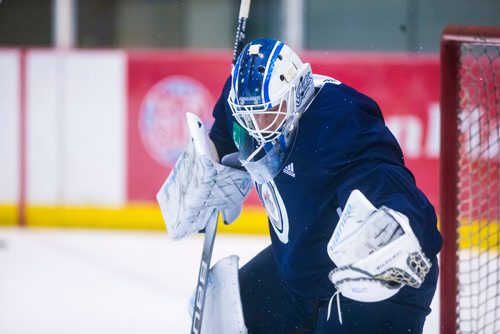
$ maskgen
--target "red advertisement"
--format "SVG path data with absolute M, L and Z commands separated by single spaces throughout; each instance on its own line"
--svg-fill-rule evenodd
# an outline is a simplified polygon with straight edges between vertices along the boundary
M 154 201 L 156 194 L 187 142 L 187 131 L 184 114 L 189 111 L 199 115 L 208 126 L 211 121 L 211 112 L 220 91 L 230 71 L 231 57 L 230 53 L 204 54 L 181 51 L 177 52 L 129 52 L 128 57 L 128 172 L 128 200 L 133 201 Z
M 129 52 L 128 68 L 128 200 L 133 201 L 153 201 L 158 190 L 187 142 L 187 131 L 184 118 L 187 111 L 197 113 L 209 126 L 211 122 L 211 111 L 229 74 L 231 56 L 229 52 L 210 52 L 167 51 L 161 52 Z M 405 155 L 405 161 L 414 174 L 418 185 L 429 197 L 432 203 L 438 208 L 439 103 L 439 61 L 437 56 L 369 54 L 345 54 L 303 53 L 303 59 L 311 63 L 314 73 L 331 76 L 374 98 L 382 109 L 387 123 L 400 142 Z M 247 203 L 255 204 L 259 201 L 253 193 Z

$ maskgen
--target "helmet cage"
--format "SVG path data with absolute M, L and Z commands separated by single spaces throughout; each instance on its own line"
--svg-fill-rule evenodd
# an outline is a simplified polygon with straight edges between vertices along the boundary
M 295 89 L 294 85 L 290 85 L 282 94 L 270 102 L 259 104 L 247 105 L 234 103 L 231 99 L 227 99 L 233 115 L 237 121 L 248 133 L 262 144 L 275 140 L 284 130 L 288 128 L 288 124 L 294 121 L 299 116 L 296 110 L 294 101 Z M 265 119 L 261 121 L 259 119 Z

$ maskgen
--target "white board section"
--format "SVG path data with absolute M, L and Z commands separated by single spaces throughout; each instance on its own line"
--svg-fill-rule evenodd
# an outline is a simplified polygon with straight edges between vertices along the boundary
M 126 200 L 125 172 L 126 134 L 126 54 L 119 51 L 87 51 L 59 52 L 51 50 L 29 52 L 28 83 L 28 125 L 29 130 L 28 151 L 28 202 L 35 204 L 88 205 L 94 206 L 123 205 Z
M 20 82 L 19 78 L 20 68 L 20 55 L 19 51 L 5 49 L 0 51 L 0 204 L 12 204 L 17 203 L 19 195 L 19 161 L 20 157 L 19 153 L 20 147 Z
M 61 64 L 55 54 L 49 52 L 41 53 L 28 52 L 26 58 L 26 127 L 27 131 L 26 146 L 26 172 L 27 202 L 31 204 L 55 204 L 62 199 L 60 175 L 63 173 L 60 162 L 63 131 L 60 120 L 62 118 L 60 73 Z

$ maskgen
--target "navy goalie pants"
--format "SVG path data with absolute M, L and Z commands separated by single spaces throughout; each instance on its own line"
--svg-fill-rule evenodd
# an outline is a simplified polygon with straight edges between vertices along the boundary
M 295 294 L 285 285 L 278 272 L 270 245 L 240 269 L 239 273 L 241 297 L 245 322 L 250 334 L 275 334 L 324 333 L 346 334 L 359 333 L 422 333 L 425 319 L 430 312 L 430 305 L 436 288 L 438 272 L 438 265 L 435 258 L 432 262 L 432 268 L 425 281 L 419 289 L 405 287 L 390 299 L 381 302 L 371 303 L 356 302 L 340 296 L 340 308 L 342 319 L 342 325 L 339 320 L 336 297 L 332 302 L 330 318 L 327 320 L 329 297 L 322 299 L 306 299 Z

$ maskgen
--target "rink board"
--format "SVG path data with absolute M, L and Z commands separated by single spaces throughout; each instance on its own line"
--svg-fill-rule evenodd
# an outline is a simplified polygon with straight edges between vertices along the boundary
M 184 114 L 188 111 L 197 113 L 208 126 L 212 120 L 211 110 L 229 73 L 231 53 L 226 51 L 200 50 L 65 50 L 29 49 L 0 49 L 0 177 L 0 225 L 12 225 L 25 216 L 25 226 L 46 226 L 156 229 L 164 229 L 155 200 L 155 195 L 187 142 Z M 386 123 L 401 143 L 407 164 L 414 174 L 418 184 L 438 209 L 439 107 L 439 61 L 437 55 L 306 52 L 303 60 L 310 62 L 314 71 L 334 77 L 373 97 L 383 110 Z M 265 216 L 254 190 L 247 201 L 240 223 L 221 229 L 245 233 L 266 233 L 268 229 Z

